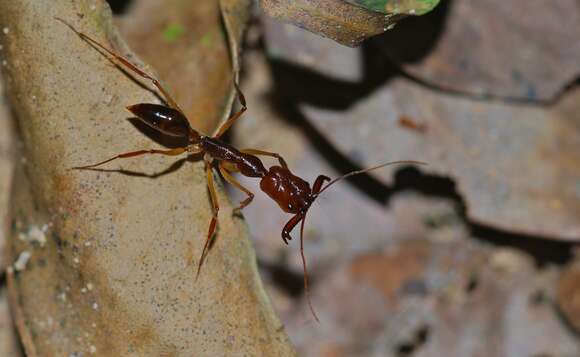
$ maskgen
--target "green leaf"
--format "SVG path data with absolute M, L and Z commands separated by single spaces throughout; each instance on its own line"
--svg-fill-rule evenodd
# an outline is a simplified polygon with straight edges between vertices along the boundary
M 434 9 L 439 2 L 439 0 L 354 0 L 354 2 L 370 10 L 392 14 L 401 14 L 422 15 Z

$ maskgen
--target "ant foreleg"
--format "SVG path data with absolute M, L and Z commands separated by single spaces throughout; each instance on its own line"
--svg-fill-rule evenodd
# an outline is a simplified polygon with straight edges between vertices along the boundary
M 67 26 L 80 37 L 84 40 L 106 52 L 128 68 L 140 76 L 151 81 L 162 93 L 164 95 L 165 99 L 170 106 L 178 111 L 182 112 L 178 105 L 175 101 L 164 88 L 160 82 L 155 78 L 146 73 L 138 68 L 126 58 L 103 45 L 89 36 L 77 30 L 70 24 L 64 20 L 58 17 L 54 18 Z
M 187 147 L 178 148 L 167 150 L 159 150 L 155 149 L 145 150 L 141 150 L 130 152 L 125 153 L 117 155 L 116 156 L 98 163 L 84 166 L 74 167 L 71 169 L 91 169 L 120 158 L 127 158 L 139 156 L 149 154 L 158 154 L 170 156 L 174 156 L 179 155 L 187 151 Z
M 282 233 L 282 238 L 285 244 L 288 244 L 288 240 L 292 240 L 290 233 L 294 228 L 304 217 L 302 213 L 298 213 L 300 214 L 297 214 L 289 220 L 283 228 Z
M 208 230 L 207 238 L 206 239 L 198 265 L 196 276 L 196 281 L 199 275 L 201 267 L 208 253 L 211 240 L 215 230 L 218 220 L 219 205 L 216 192 L 211 164 L 211 162 L 205 159 L 205 168 L 206 172 L 208 189 L 210 194 L 210 198 L 212 206 L 212 218 Z
M 220 138 L 247 109 L 246 101 L 244 96 L 239 87 L 236 81 L 234 79 L 234 86 L 238 95 L 239 100 L 241 105 L 241 108 L 223 123 L 218 130 L 218 131 L 214 138 Z
M 226 166 L 225 162 L 221 161 L 218 166 L 220 172 L 226 181 L 232 185 L 245 193 L 248 197 L 239 204 L 241 205 L 234 210 L 239 211 L 245 207 L 250 204 L 254 197 L 253 193 L 241 185 L 230 173 Z
M 313 189 L 312 190 L 313 194 L 318 194 L 320 191 L 325 181 L 329 181 L 332 180 L 328 177 L 324 175 L 319 175 L 315 181 L 313 185 Z
M 282 167 L 287 169 L 288 167 L 286 162 L 282 156 L 276 153 L 255 149 L 242 149 L 244 150 L 239 150 L 243 153 L 254 155 L 257 155 L 268 156 L 276 158 L 280 163 Z

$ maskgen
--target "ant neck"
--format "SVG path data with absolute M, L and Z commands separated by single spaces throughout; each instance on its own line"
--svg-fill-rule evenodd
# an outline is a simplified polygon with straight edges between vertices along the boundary
M 196 131 L 192 129 L 190 129 L 188 137 L 188 140 L 191 146 L 192 145 L 199 144 L 204 136 L 201 135 Z

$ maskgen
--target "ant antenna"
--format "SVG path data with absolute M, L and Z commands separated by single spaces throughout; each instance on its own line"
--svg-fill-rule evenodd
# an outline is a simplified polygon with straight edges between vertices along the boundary
M 304 276 L 304 281 L 305 293 L 307 300 L 308 304 L 312 314 L 317 322 L 320 323 L 320 321 L 312 305 L 309 287 L 308 281 L 309 282 L 307 269 L 306 260 L 304 254 L 303 232 L 304 230 L 306 215 L 304 215 L 301 222 L 300 233 L 300 251 L 303 264 Z
M 312 314 L 317 322 L 321 323 L 313 307 L 310 294 L 308 273 L 306 260 L 304 254 L 304 245 L 303 234 L 305 225 L 306 213 L 304 213 L 301 220 L 300 235 L 300 252 L 303 265 L 305 294 L 307 299 L 308 304 Z M 364 169 L 353 171 L 332 180 L 327 185 L 314 195 L 315 198 L 331 186 L 337 182 L 349 177 L 361 174 L 391 165 L 398 164 L 407 164 L 428 165 L 425 162 L 409 160 L 403 160 L 399 161 L 395 161 L 386 163 L 372 167 Z
M 337 182 L 349 177 L 361 174 L 391 165 L 398 164 L 410 164 L 423 165 L 427 165 L 427 163 L 419 161 L 409 160 L 402 160 L 398 161 L 388 162 L 383 164 L 368 168 L 354 171 L 348 173 L 342 176 L 336 178 L 331 181 L 316 194 L 316 196 L 320 195 L 324 191 Z

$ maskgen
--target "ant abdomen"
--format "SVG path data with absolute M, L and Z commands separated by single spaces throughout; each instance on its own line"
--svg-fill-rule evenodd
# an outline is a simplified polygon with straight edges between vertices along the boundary
M 129 106 L 126 108 L 143 122 L 149 126 L 167 135 L 186 138 L 190 135 L 191 128 L 185 116 L 179 111 L 175 109 L 161 105 L 146 103 L 142 103 Z

